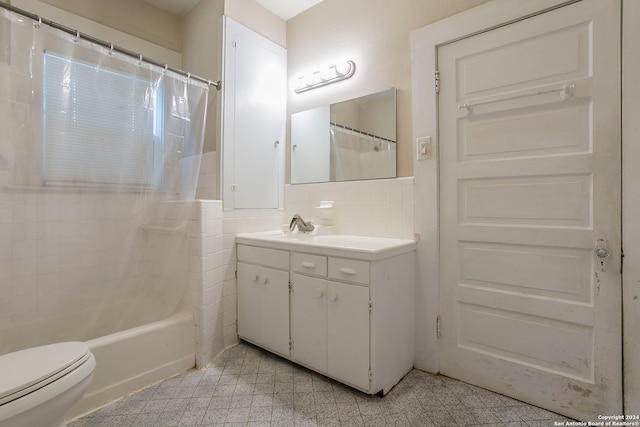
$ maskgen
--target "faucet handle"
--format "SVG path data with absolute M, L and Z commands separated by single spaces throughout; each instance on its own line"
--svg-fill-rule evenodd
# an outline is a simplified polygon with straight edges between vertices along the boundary
M 297 223 L 299 216 L 298 214 L 295 214 L 292 219 L 289 227 L 290 231 L 293 231 Z

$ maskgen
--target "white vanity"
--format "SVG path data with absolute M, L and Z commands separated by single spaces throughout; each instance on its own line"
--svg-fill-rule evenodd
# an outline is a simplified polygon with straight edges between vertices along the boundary
M 413 367 L 414 353 L 415 241 L 340 235 L 311 236 L 295 233 L 268 232 L 237 235 L 238 279 L 238 334 L 240 338 L 369 394 L 386 393 Z

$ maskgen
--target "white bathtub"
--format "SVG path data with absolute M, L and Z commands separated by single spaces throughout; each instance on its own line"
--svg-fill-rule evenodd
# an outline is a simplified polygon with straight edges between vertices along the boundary
M 87 342 L 96 359 L 96 366 L 92 383 L 82 399 L 67 412 L 66 419 L 70 421 L 101 407 L 121 397 L 145 387 L 177 373 L 190 369 L 195 365 L 195 330 L 193 315 L 186 311 L 181 311 L 165 319 L 93 339 Z

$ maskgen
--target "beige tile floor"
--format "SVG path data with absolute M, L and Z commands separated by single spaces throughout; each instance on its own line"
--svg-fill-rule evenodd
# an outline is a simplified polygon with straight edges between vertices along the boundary
M 366 395 L 246 343 L 241 343 L 223 352 L 206 370 L 192 370 L 122 399 L 115 403 L 71 423 L 70 427 L 124 426 L 315 426 L 465 426 L 476 425 L 510 427 L 514 426 L 553 426 L 555 421 L 568 421 L 565 417 L 465 383 L 445 377 L 413 370 L 383 398 Z

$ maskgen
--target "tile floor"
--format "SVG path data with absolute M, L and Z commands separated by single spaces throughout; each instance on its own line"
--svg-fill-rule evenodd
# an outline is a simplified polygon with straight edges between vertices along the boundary
M 122 399 L 113 404 L 75 421 L 68 427 L 127 426 L 367 426 L 456 426 L 483 425 L 508 427 L 513 426 L 553 426 L 555 421 L 568 421 L 565 417 L 477 387 L 448 378 L 413 370 L 383 398 L 366 395 L 246 343 L 241 343 L 223 352 L 206 370 L 192 370 Z

